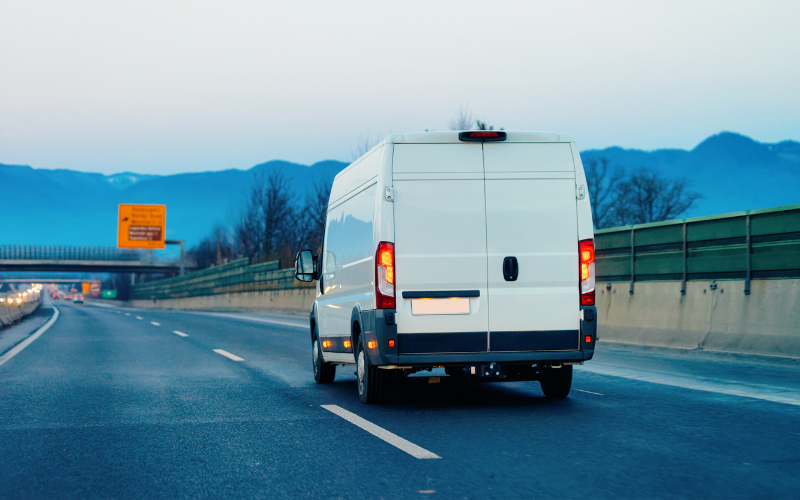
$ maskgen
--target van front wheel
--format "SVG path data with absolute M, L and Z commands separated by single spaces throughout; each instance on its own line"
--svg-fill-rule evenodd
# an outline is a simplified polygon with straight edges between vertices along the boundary
M 375 366 L 371 365 L 365 351 L 363 337 L 359 344 L 357 363 L 358 389 L 359 398 L 362 403 L 369 404 L 375 404 L 382 402 L 385 377 L 384 373 Z
M 542 390 L 545 395 L 548 399 L 563 399 L 567 397 L 571 388 L 573 369 L 572 365 L 565 365 L 560 368 L 542 367 L 539 371 L 539 378 Z
M 312 358 L 315 381 L 319 384 L 329 384 L 333 382 L 335 375 L 336 366 L 333 364 L 327 363 L 323 361 L 320 343 L 318 338 L 314 340 L 312 350 Z

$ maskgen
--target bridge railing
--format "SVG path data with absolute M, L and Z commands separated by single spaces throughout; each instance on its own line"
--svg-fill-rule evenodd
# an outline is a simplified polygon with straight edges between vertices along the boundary
M 160 251 L 156 252 L 144 250 L 121 249 L 114 247 L 79 246 L 23 245 L 1 245 L 0 250 L 0 260 L 73 261 L 106 261 L 129 262 L 139 261 L 144 262 L 167 261 L 165 262 L 177 261 L 180 257 L 170 252 Z

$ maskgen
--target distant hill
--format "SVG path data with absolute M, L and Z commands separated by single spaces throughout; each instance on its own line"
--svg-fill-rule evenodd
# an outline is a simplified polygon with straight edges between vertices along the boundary
M 231 170 L 158 176 L 126 172 L 109 176 L 66 170 L 39 170 L 28 166 L 0 165 L 0 244 L 115 245 L 117 203 L 162 203 L 167 205 L 168 238 L 184 239 L 189 246 L 196 244 L 217 223 L 228 223 L 236 219 L 243 195 L 248 189 L 255 173 L 281 169 L 291 181 L 298 199 L 303 198 L 315 180 L 331 179 L 348 164 L 330 160 L 308 166 L 277 160 L 257 165 L 248 170 Z M 726 132 L 708 138 L 690 151 L 675 149 L 644 151 L 614 147 L 601 150 L 588 150 L 581 153 L 583 160 L 605 157 L 629 171 L 639 168 L 653 168 L 668 176 L 686 176 L 704 197 L 686 216 L 696 216 L 800 203 L 800 143 L 791 140 L 767 145 L 741 135 Z
M 126 173 L 109 176 L 65 170 L 40 170 L 25 166 L 0 165 L 0 207 L 5 207 L 6 216 L 0 216 L 0 244 L 105 245 L 116 246 L 116 216 L 118 203 L 158 203 L 167 205 L 167 238 L 184 239 L 188 246 L 194 245 L 208 233 L 214 224 L 231 222 L 236 218 L 244 194 L 249 188 L 256 173 L 282 170 L 295 188 L 295 197 L 302 199 L 317 179 L 329 181 L 348 164 L 336 161 L 324 161 L 308 166 L 283 161 L 271 161 L 253 167 L 247 171 L 235 170 L 156 176 Z
M 651 168 L 671 177 L 687 177 L 692 184 L 692 188 L 704 196 L 685 216 L 690 217 L 800 203 L 800 193 L 797 188 L 800 184 L 800 142 L 786 141 L 774 144 L 760 143 L 740 134 L 725 132 L 708 138 L 690 151 L 675 149 L 662 149 L 649 152 L 615 147 L 598 150 L 588 150 L 581 153 L 582 160 L 604 157 L 629 171 L 641 168 Z

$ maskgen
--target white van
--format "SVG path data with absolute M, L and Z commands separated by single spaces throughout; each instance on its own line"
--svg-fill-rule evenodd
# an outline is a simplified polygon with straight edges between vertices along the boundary
M 569 395 L 573 366 L 593 357 L 596 327 L 593 227 L 584 171 L 574 140 L 567 135 L 525 132 L 472 131 L 393 134 L 335 176 L 329 201 L 322 259 L 305 250 L 298 253 L 295 276 L 302 281 L 319 280 L 310 318 L 314 376 L 318 383 L 332 383 L 336 365 L 357 365 L 359 399 L 365 403 L 379 402 L 388 381 L 419 371 L 442 366 L 449 377 L 476 378 L 486 381 L 539 380 L 545 396 L 558 399 Z

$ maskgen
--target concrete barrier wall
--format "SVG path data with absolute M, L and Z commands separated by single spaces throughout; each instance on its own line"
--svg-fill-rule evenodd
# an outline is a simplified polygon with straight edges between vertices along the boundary
M 686 295 L 680 295 L 681 282 L 636 282 L 633 295 L 629 293 L 629 283 L 599 283 L 597 288 L 598 336 L 601 342 L 618 342 L 656 346 L 800 357 L 800 279 L 752 280 L 750 295 L 744 295 L 744 281 L 691 281 L 686 284 Z
M 266 312 L 307 316 L 314 301 L 316 289 L 305 287 L 279 290 L 227 293 L 194 297 L 144 300 L 131 300 L 127 304 L 133 307 L 146 308 L 218 311 L 235 311 Z
M 10 305 L 4 302 L 0 306 L 0 328 L 11 325 L 25 317 L 36 311 L 41 304 L 41 293 L 36 300 L 26 301 L 19 304 L 14 303 Z

